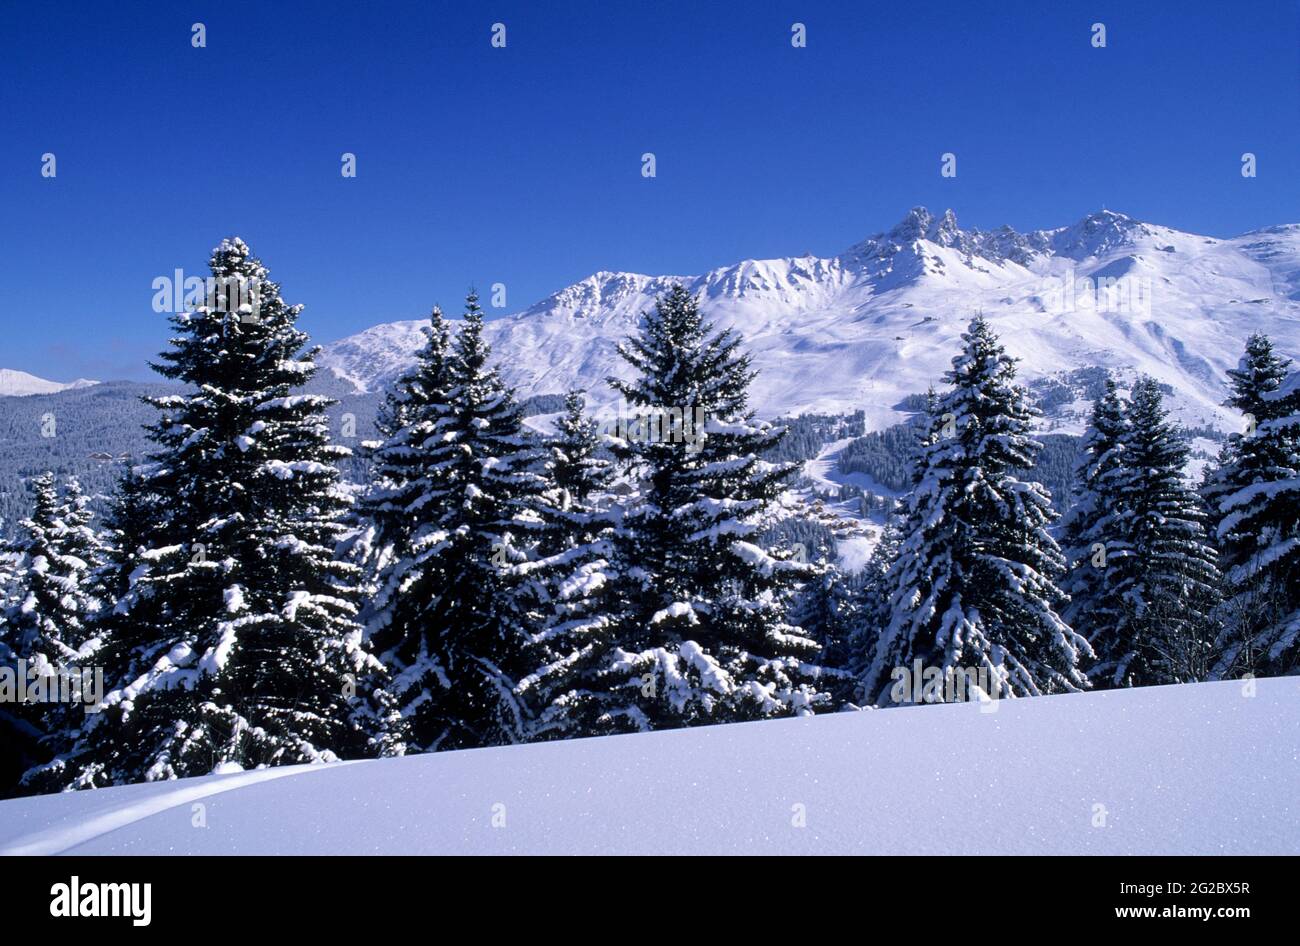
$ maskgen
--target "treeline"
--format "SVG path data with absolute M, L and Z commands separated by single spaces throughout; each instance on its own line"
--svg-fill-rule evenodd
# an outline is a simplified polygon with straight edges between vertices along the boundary
M 767 451 L 764 458 L 778 462 L 801 461 L 815 458 L 826 444 L 843 438 L 863 436 L 865 428 L 865 411 L 859 410 L 847 415 L 805 414 L 779 419 L 775 422 L 786 431 L 775 445 Z
M 140 394 L 160 394 L 165 386 L 107 383 L 44 395 L 21 397 L 0 397 L 0 539 L 19 534 L 18 524 L 29 514 L 31 498 L 22 486 L 46 471 L 63 478 L 76 475 L 83 490 L 91 497 L 112 492 L 120 472 L 119 459 L 128 455 L 139 455 L 149 444 L 143 426 L 150 418 L 151 410 L 140 400 Z
M 104 526 L 96 530 L 77 482 L 39 476 L 21 537 L 0 558 L 0 697 L 2 775 L 21 793 L 82 788 L 274 765 L 485 746 L 961 698 L 996 698 L 1296 670 L 1299 393 L 1265 340 L 1255 340 L 1234 380 L 1234 404 L 1253 418 L 1249 431 L 1226 442 L 1218 470 L 1198 494 L 1181 479 L 1187 446 L 1166 419 L 1157 385 L 1143 380 L 1125 400 L 1112 386 L 1098 402 L 1079 468 L 1074 506 L 1062 524 L 1044 485 L 1024 478 L 1043 450 L 1030 433 L 1036 412 L 988 323 L 975 318 L 941 392 L 926 399 L 898 505 L 866 570 L 846 577 L 834 565 L 833 532 L 790 498 L 795 463 L 778 461 L 783 428 L 756 420 L 746 401 L 753 370 L 736 334 L 714 331 L 683 287 L 668 292 L 620 350 L 633 380 L 609 379 L 639 420 L 613 434 L 587 414 L 581 391 L 563 398 L 553 434 L 542 438 L 523 427 L 524 408 L 490 365 L 481 309 L 471 293 L 458 331 L 435 308 L 416 365 L 385 398 L 371 439 L 354 455 L 331 434 L 331 398 L 303 392 L 317 368 L 297 314 L 241 240 L 225 240 L 211 255 L 212 274 L 261 282 L 257 317 L 206 308 L 178 314 L 159 371 L 179 388 L 150 398 L 149 455 L 118 481 Z M 12 682 L 24 673 L 38 681 L 94 666 L 105 680 L 83 700 L 14 701 Z M 921 665 L 944 685 L 921 691 L 898 678 Z M 364 467 L 364 489 L 347 486 L 340 465 Z M 950 681 L 969 676 L 975 688 L 952 695 Z

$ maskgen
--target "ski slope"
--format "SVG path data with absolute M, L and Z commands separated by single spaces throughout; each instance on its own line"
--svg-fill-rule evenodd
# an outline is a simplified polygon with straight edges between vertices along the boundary
M 1261 679 L 1252 698 L 1238 681 L 1007 701 L 989 710 L 976 704 L 899 709 L 320 766 L 300 766 L 0 802 L 0 852 L 11 854 L 434 854 L 848 854 L 1292 854 L 1300 852 L 1300 678 Z

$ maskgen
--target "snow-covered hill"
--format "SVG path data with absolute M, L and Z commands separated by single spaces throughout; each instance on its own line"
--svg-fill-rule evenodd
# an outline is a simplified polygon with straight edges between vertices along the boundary
M 1113 369 L 1123 380 L 1144 372 L 1171 386 L 1183 422 L 1236 428 L 1237 422 L 1223 406 L 1223 371 L 1235 364 L 1251 331 L 1268 331 L 1282 352 L 1300 357 L 1300 224 L 1276 227 L 1225 240 L 1185 233 L 1106 210 L 1066 227 L 1034 232 L 961 230 L 951 210 L 939 218 L 917 207 L 900 224 L 833 257 L 749 260 L 692 278 L 599 272 L 521 312 L 490 322 L 488 334 L 503 374 L 524 396 L 588 387 L 600 409 L 617 403 L 602 379 L 626 371 L 614 349 L 666 288 L 679 280 L 703 298 L 705 311 L 718 325 L 742 331 L 759 371 L 751 403 L 766 415 L 805 411 L 843 412 L 863 407 L 872 430 L 898 421 L 898 400 L 940 382 L 972 313 L 983 310 L 1022 365 L 1024 378 L 1053 385 L 1063 430 L 1077 429 L 1092 365 Z M 327 346 L 321 361 L 358 388 L 373 390 L 392 382 L 409 363 L 421 339 L 418 321 L 387 323 Z
M 80 379 L 67 383 L 49 381 L 18 370 L 0 368 L 0 396 L 25 396 L 37 394 L 50 394 L 62 391 L 90 386 L 99 383 L 91 380 Z
M 1295 677 L 1259 680 L 1254 696 L 1241 682 L 1184 685 L 1010 701 L 987 707 L 969 704 L 865 712 L 324 766 L 292 767 L 0 802 L 0 854 L 587 853 L 651 854 L 742 853 L 1044 854 L 1294 854 L 1300 851 L 1300 682 Z

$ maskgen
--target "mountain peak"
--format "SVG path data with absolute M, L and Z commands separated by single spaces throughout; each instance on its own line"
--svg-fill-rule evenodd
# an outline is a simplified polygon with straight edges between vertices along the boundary
M 66 390 L 91 386 L 99 382 L 85 379 L 78 379 L 72 382 L 65 383 L 49 381 L 18 370 L 0 368 L 0 396 L 25 396 L 37 394 L 51 394 Z
M 1127 229 L 1141 225 L 1140 221 L 1124 213 L 1111 210 L 1104 208 L 1085 215 L 1075 226 L 1087 232 L 1094 232 L 1108 228 Z
M 1125 214 L 1104 208 L 1087 215 L 1073 225 L 1056 232 L 1052 241 L 1052 249 L 1056 254 L 1076 259 L 1102 255 L 1121 246 L 1132 244 L 1135 237 L 1148 235 L 1152 232 L 1147 225 Z
M 962 230 L 954 210 L 948 209 L 938 218 L 923 206 L 916 206 L 890 231 L 872 237 L 850 250 L 850 254 L 868 258 L 892 258 L 922 240 L 957 252 L 967 267 L 977 269 L 986 262 L 1001 265 L 1009 261 L 1028 267 L 1036 256 L 1051 251 L 1047 237 L 1040 233 L 1023 234 L 1006 225 L 992 231 Z
M 915 206 L 908 213 L 887 235 L 890 242 L 904 245 L 923 239 L 945 246 L 953 246 L 961 241 L 962 234 L 953 209 L 946 209 L 941 218 L 935 218 L 925 206 Z
M 893 226 L 830 258 L 746 259 L 695 277 L 652 276 L 606 271 L 593 274 L 522 312 L 491 320 L 484 329 L 503 377 L 524 396 L 587 389 L 593 410 L 616 410 L 618 394 L 604 379 L 629 377 L 617 350 L 664 291 L 679 280 L 700 300 L 702 313 L 720 330 L 740 331 L 758 372 L 750 404 L 767 417 L 786 412 L 842 412 L 866 408 L 870 423 L 884 427 L 898 420 L 899 399 L 923 391 L 945 373 L 971 315 L 981 311 L 1019 358 L 1026 383 L 1060 401 L 1056 418 L 1067 426 L 1080 419 L 1099 367 L 1128 378 L 1147 373 L 1174 387 L 1176 406 L 1193 426 L 1230 421 L 1223 407 L 1223 372 L 1234 365 L 1246 332 L 1269 319 L 1279 350 L 1300 353 L 1300 229 L 1282 227 L 1244 238 L 1217 240 L 1137 220 L 1115 210 L 1099 209 L 1066 226 L 1026 231 L 994 223 L 990 229 L 960 228 L 956 214 L 917 206 Z M 358 335 L 326 347 L 321 363 L 366 390 L 379 391 L 412 363 L 423 336 L 395 325 L 389 332 Z M 1110 299 L 1078 288 L 1131 273 L 1143 285 L 1112 307 Z M 1159 294 L 1158 318 L 1143 308 L 1153 297 L 1147 279 Z M 1077 291 L 1054 290 L 1069 271 Z

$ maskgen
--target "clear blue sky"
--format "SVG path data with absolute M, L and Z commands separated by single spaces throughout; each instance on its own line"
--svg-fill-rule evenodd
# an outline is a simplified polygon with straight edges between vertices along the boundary
M 0 7 L 0 274 L 4 288 L 0 364 L 56 379 L 150 377 L 143 361 L 165 346 L 166 324 L 151 308 L 152 280 L 177 268 L 200 275 L 209 250 L 223 235 L 243 235 L 283 285 L 287 300 L 306 304 L 303 327 L 325 342 L 381 321 L 421 316 L 435 300 L 454 310 L 469 284 L 506 283 L 513 312 L 598 269 L 691 274 L 748 257 L 834 253 L 896 222 L 913 204 L 955 209 L 963 226 L 1062 226 L 1103 205 L 1181 229 L 1223 236 L 1300 218 L 1300 16 L 1296 2 L 982 2 L 608 2 L 602 3 L 276 2 L 56 3 L 13 0 Z M 940 178 L 940 154 L 958 154 L 958 178 Z M 1258 154 L 1259 177 L 1241 178 L 1241 152 Z M 791 48 L 790 25 L 807 24 L 808 48 Z M 340 177 L 341 153 L 357 154 L 358 177 Z M 1090 25 L 1106 23 L 1108 48 L 1091 48 Z M 641 178 L 640 155 L 656 153 L 658 178 Z M 507 24 L 507 48 L 490 47 L 491 23 Z M 207 48 L 192 48 L 190 25 L 206 23 Z M 57 178 L 40 177 L 43 153 L 57 154 Z

